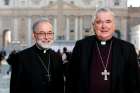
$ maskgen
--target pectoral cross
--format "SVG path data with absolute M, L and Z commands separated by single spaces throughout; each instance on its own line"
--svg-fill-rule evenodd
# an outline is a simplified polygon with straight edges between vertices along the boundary
M 103 70 L 105 71 L 100 74 L 103 75 L 104 75 L 104 80 L 108 80 L 107 75 L 110 75 L 109 71 L 108 73 L 106 69 Z
M 50 73 L 47 74 L 48 80 L 49 81 L 51 81 L 51 77 Z
M 51 76 L 49 72 L 48 74 L 44 75 L 48 78 L 48 82 L 51 81 Z

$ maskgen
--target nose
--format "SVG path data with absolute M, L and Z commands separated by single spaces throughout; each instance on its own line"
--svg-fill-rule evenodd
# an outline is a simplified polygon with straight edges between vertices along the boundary
M 47 38 L 48 38 L 48 35 L 46 33 L 44 37 Z
M 47 35 L 43 38 L 49 42 L 54 39 L 52 38 L 54 37 L 49 36 L 48 37 Z
M 105 22 L 102 22 L 101 27 L 104 28 L 105 28 Z

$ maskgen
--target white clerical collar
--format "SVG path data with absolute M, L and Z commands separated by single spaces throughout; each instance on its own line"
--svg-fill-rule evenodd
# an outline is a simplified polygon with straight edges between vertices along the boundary
M 43 53 L 47 53 L 45 52 L 49 49 L 48 48 L 44 48 L 39 45 L 36 43 L 36 45 L 39 50 L 43 50 Z
M 101 45 L 106 45 L 106 41 L 101 41 Z
M 43 53 L 46 53 L 47 49 L 45 49 L 44 48 Z

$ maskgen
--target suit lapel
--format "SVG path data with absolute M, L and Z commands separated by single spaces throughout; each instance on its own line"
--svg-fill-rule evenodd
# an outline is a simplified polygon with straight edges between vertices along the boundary
M 114 90 L 119 88 L 116 88 L 117 86 L 120 87 L 118 85 L 119 81 L 117 81 L 118 79 L 118 75 L 119 77 L 121 67 L 122 59 L 120 53 L 121 55 L 121 47 L 120 49 L 121 46 L 116 38 L 114 38 L 113 45 L 113 49 L 112 53 L 113 51 L 112 56 L 112 67 L 111 65 L 112 72 L 111 70 L 112 75 L 111 79 L 111 83 L 112 87 L 111 85 L 112 89 L 112 92 L 110 93 L 115 93 L 119 90 Z
M 81 75 L 82 79 L 80 83 L 81 83 L 80 86 L 82 87 L 80 91 L 82 92 L 80 93 L 86 93 L 86 92 L 88 88 L 89 73 L 89 69 L 90 71 L 89 67 L 92 59 L 93 48 L 95 47 L 95 43 L 94 40 L 95 42 L 95 37 L 91 37 L 90 40 L 89 38 L 87 42 L 87 39 L 84 43 L 84 44 L 82 48 L 83 50 L 82 49 L 83 53 L 82 52 L 83 56 L 81 58 Z
M 89 72 L 89 66 L 92 59 L 93 47 L 94 49 L 95 45 L 94 40 L 95 40 L 94 37 L 91 37 L 89 40 L 89 41 L 84 42 L 88 44 L 85 44 L 84 48 L 83 46 L 83 54 L 84 54 L 82 58 L 82 66 L 81 64 L 83 71 L 84 70 L 86 74 L 89 74 L 86 72 Z M 84 68 L 85 69 L 83 69 L 83 68 Z M 87 76 L 88 75 L 86 75 L 86 76 Z

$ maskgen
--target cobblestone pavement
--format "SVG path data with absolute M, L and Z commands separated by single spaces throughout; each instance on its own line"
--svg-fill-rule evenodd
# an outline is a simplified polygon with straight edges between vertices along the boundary
M 2 65 L 0 67 L 0 93 L 9 93 L 9 89 L 10 79 L 10 74 L 7 74 L 8 68 L 9 70 L 9 66 L 10 65 L 6 64 L 6 62 L 2 62 Z

